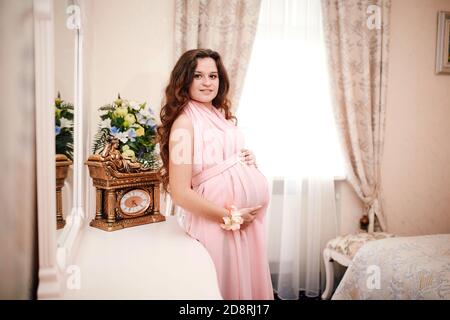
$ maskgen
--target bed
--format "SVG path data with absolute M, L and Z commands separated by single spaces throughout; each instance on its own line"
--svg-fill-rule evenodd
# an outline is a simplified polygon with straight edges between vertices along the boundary
M 345 273 L 332 298 L 333 300 L 360 299 L 414 299 L 443 299 L 450 300 L 450 234 L 441 234 L 423 236 L 390 238 L 369 242 L 359 249 Z

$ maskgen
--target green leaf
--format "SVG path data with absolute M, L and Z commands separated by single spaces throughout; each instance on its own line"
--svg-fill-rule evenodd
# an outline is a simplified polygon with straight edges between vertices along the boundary
M 99 130 L 94 138 L 94 142 L 93 144 L 92 151 L 95 155 L 95 153 L 99 153 L 103 150 L 107 143 L 108 139 L 109 135 L 110 137 L 109 129 L 105 128 L 103 128 Z
M 97 110 L 104 111 L 109 111 L 113 112 L 115 109 L 115 108 L 112 104 L 108 104 L 103 106 L 102 106 Z

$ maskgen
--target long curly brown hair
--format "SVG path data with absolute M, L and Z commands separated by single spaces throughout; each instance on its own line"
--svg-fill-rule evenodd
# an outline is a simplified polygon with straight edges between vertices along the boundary
M 198 59 L 206 58 L 210 58 L 214 59 L 218 70 L 219 78 L 219 86 L 217 96 L 213 99 L 212 103 L 214 107 L 223 112 L 226 119 L 232 119 L 236 122 L 236 117 L 230 112 L 231 104 L 227 97 L 230 85 L 228 75 L 218 52 L 208 49 L 195 49 L 187 51 L 180 57 L 171 73 L 169 83 L 165 90 L 165 97 L 160 114 L 161 124 L 157 129 L 161 160 L 162 160 L 162 166 L 159 171 L 162 183 L 162 190 L 167 193 L 170 193 L 169 180 L 169 139 L 172 126 L 174 122 L 187 104 L 190 99 L 189 93 L 189 89 L 193 81 Z

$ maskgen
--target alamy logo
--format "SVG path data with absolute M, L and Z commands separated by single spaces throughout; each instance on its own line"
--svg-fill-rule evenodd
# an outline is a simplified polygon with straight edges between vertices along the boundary
M 80 13 L 81 11 L 79 6 L 75 5 L 71 5 L 67 7 L 66 12 L 69 16 L 68 17 L 66 23 L 67 28 L 71 30 L 78 29 L 80 29 L 81 16 Z
M 68 274 L 66 285 L 68 290 L 79 290 L 81 287 L 81 270 L 79 266 L 75 265 L 71 265 L 66 269 L 66 273 Z
M 370 265 L 369 267 L 368 265 L 366 272 L 369 276 L 368 276 L 366 281 L 366 285 L 369 290 L 378 289 L 382 288 L 381 287 L 381 276 L 380 267 L 376 265 Z
M 170 136 L 170 140 L 173 146 L 170 158 L 173 163 L 177 165 L 186 164 L 201 164 L 202 162 L 206 164 L 216 164 L 222 162 L 223 154 L 231 154 L 234 144 L 226 142 L 228 141 L 234 141 L 236 133 L 235 129 L 227 129 L 224 133 L 224 141 L 219 141 L 217 136 L 216 129 L 205 129 L 202 133 L 202 138 L 205 145 L 203 152 L 203 154 L 194 154 L 194 158 L 192 158 L 193 138 L 188 130 L 183 128 L 179 128 L 173 130 Z
M 381 10 L 380 6 L 376 5 L 369 5 L 366 12 L 369 16 L 366 23 L 369 30 L 377 29 L 381 29 L 381 21 L 382 23 L 381 16 Z

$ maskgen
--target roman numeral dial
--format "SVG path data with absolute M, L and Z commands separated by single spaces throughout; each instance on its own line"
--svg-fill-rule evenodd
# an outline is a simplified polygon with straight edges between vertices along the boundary
M 134 189 L 127 192 L 121 197 L 120 202 L 120 208 L 123 213 L 127 215 L 138 215 L 145 212 L 149 208 L 151 201 L 150 195 L 147 191 L 140 189 Z

